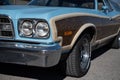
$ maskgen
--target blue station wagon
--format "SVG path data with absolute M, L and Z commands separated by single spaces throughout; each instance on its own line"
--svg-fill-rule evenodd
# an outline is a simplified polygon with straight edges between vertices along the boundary
M 61 65 L 66 67 L 65 71 L 67 75 L 78 77 L 80 77 L 84 75 L 88 72 L 90 66 L 91 60 L 91 52 L 96 49 L 102 46 L 110 43 L 112 48 L 120 48 L 120 7 L 118 3 L 118 0 L 0 0 L 0 5 L 1 3 L 0 10 L 0 62 L 8 63 L 12 63 L 32 66 L 47 67 L 51 67 L 56 65 L 59 63 L 66 63 L 63 65 Z

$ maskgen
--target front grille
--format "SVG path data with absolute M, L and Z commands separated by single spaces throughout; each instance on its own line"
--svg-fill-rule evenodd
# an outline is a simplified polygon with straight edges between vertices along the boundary
M 9 17 L 4 15 L 0 15 L 0 38 L 13 38 L 13 27 L 12 22 L 9 18 Z

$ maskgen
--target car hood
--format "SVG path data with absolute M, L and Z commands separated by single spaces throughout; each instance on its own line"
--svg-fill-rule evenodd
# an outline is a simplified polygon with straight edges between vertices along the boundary
M 58 7 L 47 7 L 33 6 L 26 6 L 28 5 L 24 6 L 12 5 L 13 6 L 6 5 L 8 6 L 0 6 L 0 14 L 7 15 L 13 19 L 26 18 L 46 18 L 51 17 L 49 15 L 53 13 L 54 13 L 58 12 L 56 11 L 62 9 Z
M 6 15 L 13 19 L 26 18 L 31 18 L 44 19 L 49 20 L 54 17 L 57 16 L 65 14 L 82 12 L 83 13 L 87 13 L 91 14 L 89 13 L 93 14 L 94 13 L 95 15 L 95 10 L 88 9 L 78 8 L 74 8 L 60 7 L 49 7 L 45 6 L 47 7 L 43 6 L 38 6 L 24 5 L 7 5 L 5 6 L 0 6 L 0 14 Z

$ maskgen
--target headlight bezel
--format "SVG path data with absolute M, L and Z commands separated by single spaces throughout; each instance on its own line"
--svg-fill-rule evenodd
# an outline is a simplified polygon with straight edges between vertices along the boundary
M 20 31 L 19 35 L 22 36 L 31 37 L 33 33 L 33 23 L 30 21 L 26 20 L 24 21 L 23 21 L 19 27 L 19 33 Z M 25 24 L 26 25 L 31 25 L 26 27 L 30 27 L 32 29 L 30 33 L 24 32 L 26 31 L 22 28 L 25 28 Z M 30 24 L 28 24 L 28 23 L 29 23 Z
M 42 19 L 19 19 L 18 24 L 18 33 L 20 37 L 28 38 L 39 39 L 46 39 L 50 37 L 50 29 L 49 25 L 47 21 Z M 27 36 L 19 34 L 21 33 L 20 28 L 22 24 L 24 21 L 30 21 L 33 25 L 33 30 L 31 31 L 33 31 L 31 36 Z M 36 27 L 39 22 L 46 23 L 48 27 L 49 31 L 48 29 L 48 34 L 46 36 L 42 36 L 40 37 L 36 36 L 36 32 L 35 31 Z

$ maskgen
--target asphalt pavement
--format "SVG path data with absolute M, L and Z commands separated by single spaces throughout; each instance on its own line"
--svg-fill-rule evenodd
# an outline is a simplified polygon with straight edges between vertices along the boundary
M 92 58 L 91 65 L 89 72 L 83 77 L 79 78 L 69 77 L 71 76 L 65 76 L 57 67 L 49 68 L 42 68 L 29 66 L 25 66 L 9 64 L 0 63 L 0 80 L 120 80 L 120 49 L 111 49 L 107 46 L 105 46 L 93 52 Z

